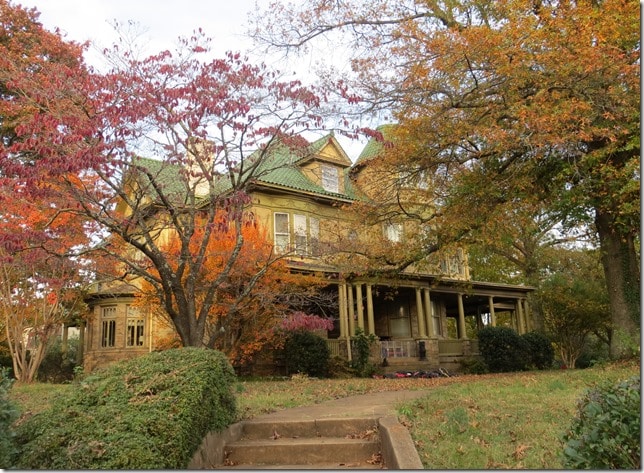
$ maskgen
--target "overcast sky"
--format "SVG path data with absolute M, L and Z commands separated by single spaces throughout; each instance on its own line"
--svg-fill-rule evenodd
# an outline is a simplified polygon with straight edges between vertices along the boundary
M 138 23 L 143 31 L 150 54 L 167 49 L 173 49 L 179 36 L 189 36 L 195 29 L 202 28 L 206 36 L 213 38 L 213 56 L 220 57 L 227 51 L 245 52 L 253 48 L 252 40 L 244 36 L 248 28 L 248 13 L 257 9 L 265 11 L 271 0 L 67 0 L 12 0 L 12 3 L 35 8 L 41 13 L 40 20 L 47 29 L 60 28 L 67 39 L 79 42 L 91 41 L 95 46 L 86 52 L 86 62 L 100 68 L 100 55 L 97 51 L 116 43 L 116 33 L 112 25 L 115 20 L 122 24 L 132 21 Z M 261 57 L 262 61 L 285 72 L 297 71 L 298 77 L 303 80 L 312 80 L 310 74 L 317 61 L 328 55 L 328 50 L 323 54 L 313 52 L 311 56 L 289 65 L 276 64 L 277 57 Z M 342 144 L 351 158 L 355 160 L 363 145 L 341 139 Z M 334 49 L 333 57 L 338 57 L 338 49 Z
M 46 28 L 53 29 L 58 26 L 68 39 L 80 42 L 89 40 L 100 49 L 112 45 L 116 40 L 116 34 L 112 25 L 115 20 L 122 24 L 133 21 L 139 24 L 149 42 L 149 52 L 153 53 L 174 47 L 179 36 L 188 36 L 200 26 L 208 37 L 213 38 L 213 52 L 215 56 L 221 56 L 227 51 L 245 51 L 252 47 L 252 41 L 244 36 L 248 23 L 248 13 L 257 7 L 266 8 L 270 0 L 94 0 L 12 0 L 25 6 L 37 8 L 41 13 L 40 19 Z M 97 66 L 97 53 L 91 50 L 85 55 L 88 63 Z

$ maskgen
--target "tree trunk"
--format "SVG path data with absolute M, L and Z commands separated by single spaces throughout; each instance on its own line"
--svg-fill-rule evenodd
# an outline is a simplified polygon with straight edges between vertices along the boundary
M 633 235 L 624 235 L 617 231 L 610 214 L 596 209 L 595 221 L 600 241 L 602 262 L 604 270 L 609 297 L 612 325 L 610 347 L 610 356 L 615 359 L 631 356 L 639 348 L 640 288 L 640 273 Z

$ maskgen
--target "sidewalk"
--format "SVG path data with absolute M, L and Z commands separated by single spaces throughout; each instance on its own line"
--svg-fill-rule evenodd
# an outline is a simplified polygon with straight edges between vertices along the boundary
M 374 417 L 395 416 L 398 405 L 424 396 L 428 393 L 424 390 L 403 390 L 399 391 L 389 391 L 352 396 L 324 402 L 310 406 L 291 408 L 257 416 L 251 420 L 303 420 L 351 417 Z

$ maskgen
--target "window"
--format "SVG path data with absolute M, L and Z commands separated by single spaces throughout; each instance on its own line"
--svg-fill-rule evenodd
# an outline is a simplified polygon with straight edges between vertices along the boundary
M 289 221 L 289 214 L 285 213 L 274 213 L 274 245 L 277 253 L 285 253 L 288 251 L 290 242 Z
M 402 224 L 385 224 L 384 231 L 385 237 L 392 242 L 397 243 L 402 241 Z
M 283 254 L 294 249 L 295 254 L 302 256 L 318 256 L 320 252 L 319 230 L 319 219 L 300 214 L 293 214 L 293 242 L 291 242 L 290 227 L 290 214 L 286 213 L 274 213 L 274 245 L 277 252 Z
M 127 310 L 126 343 L 126 347 L 141 347 L 144 345 L 145 321 L 143 317 L 141 317 L 137 311 L 128 305 L 126 308 Z
M 320 256 L 319 226 L 319 220 L 313 217 L 309 217 L 309 225 L 310 247 L 310 254 L 313 256 Z
M 294 232 L 295 240 L 295 250 L 296 254 L 301 256 L 307 254 L 307 219 L 305 215 L 301 215 L 295 214 L 293 217 Z
M 101 342 L 101 347 L 106 348 L 115 346 L 116 332 L 116 318 L 117 306 L 108 306 L 102 307 Z
M 463 249 L 459 249 L 456 254 L 453 254 L 445 256 L 441 259 L 441 270 L 444 274 L 451 275 L 465 275 L 464 256 Z
M 439 308 L 436 301 L 432 300 L 430 303 L 431 317 L 434 329 L 434 333 L 437 337 L 442 335 L 442 330 L 440 320 L 440 315 Z
M 327 165 L 321 165 L 321 173 L 322 187 L 329 192 L 339 193 L 339 179 L 338 168 L 333 166 Z

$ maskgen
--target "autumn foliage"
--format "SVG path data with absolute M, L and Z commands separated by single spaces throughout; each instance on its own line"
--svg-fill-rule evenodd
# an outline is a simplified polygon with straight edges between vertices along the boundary
M 213 302 L 209 307 L 207 324 L 203 344 L 224 352 L 235 365 L 249 363 L 255 354 L 265 347 L 279 347 L 282 341 L 280 334 L 282 330 L 326 328 L 332 329 L 332 321 L 297 310 L 309 297 L 313 297 L 323 282 L 315 276 L 295 274 L 289 271 L 284 261 L 276 258 L 265 230 L 249 215 L 243 221 L 241 231 L 237 232 L 228 215 L 221 212 L 215 223 L 216 229 L 211 236 L 204 255 L 204 261 L 197 273 L 186 272 L 183 283 L 194 287 L 194 303 L 198 314 L 209 291 L 215 291 Z M 175 272 L 181 263 L 182 253 L 178 240 L 169 232 L 166 244 L 162 246 L 171 267 Z M 158 304 L 158 298 L 150 284 L 144 284 L 138 304 L 156 307 L 155 313 L 163 315 L 163 311 Z M 198 254 L 198 247 L 203 240 L 204 227 L 198 223 L 190 248 L 190 254 Z M 237 238 L 244 240 L 237 251 Z
M 301 5 L 272 3 L 270 16 L 258 11 L 254 36 L 263 43 L 285 49 L 300 48 L 324 39 L 345 40 L 357 51 L 350 59 L 353 73 L 343 77 L 342 94 L 356 94 L 365 112 L 390 112 L 396 122 L 396 147 L 386 154 L 389 162 L 412 172 L 424 171 L 430 179 L 429 191 L 439 206 L 431 218 L 436 237 L 428 247 L 470 237 L 520 202 L 543 204 L 565 229 L 578 224 L 589 226 L 598 235 L 609 293 L 613 328 L 633 343 L 639 343 L 640 279 L 637 245 L 640 226 L 640 10 L 637 3 L 628 0 L 582 1 L 517 0 L 440 2 L 395 0 L 340 2 L 317 0 Z M 628 351 L 616 336 L 611 338 L 611 356 L 620 357 Z M 426 219 L 402 206 L 397 215 Z

